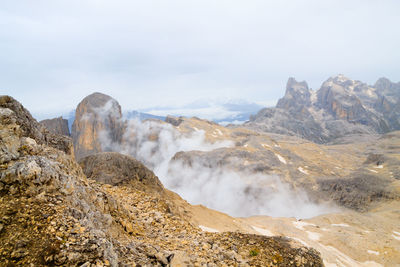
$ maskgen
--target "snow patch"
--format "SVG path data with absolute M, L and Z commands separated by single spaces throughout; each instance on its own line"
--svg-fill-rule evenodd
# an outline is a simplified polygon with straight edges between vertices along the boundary
M 377 166 L 373 167 L 375 168 L 382 169 L 383 167 L 383 165 L 379 165 Z
M 302 167 L 298 167 L 298 170 L 304 174 L 308 175 L 309 174 L 307 170 L 303 169 Z
M 199 227 L 202 231 L 214 233 L 219 233 L 220 231 L 213 228 L 208 227 L 201 225 L 199 225 Z
M 382 266 L 381 264 L 371 261 L 364 262 L 362 263 L 353 259 L 339 250 L 331 246 L 327 246 L 320 244 L 321 247 L 327 251 L 331 252 L 332 254 L 336 256 L 336 262 L 334 263 L 326 262 L 324 261 L 325 266 L 365 266 L 378 267 Z
M 331 226 L 344 227 L 351 227 L 347 224 L 343 223 L 338 223 L 340 224 L 331 224 Z
M 294 221 L 292 222 L 295 227 L 303 231 L 304 231 L 304 228 L 302 227 L 307 226 L 317 226 L 314 224 L 309 223 L 302 221 Z
M 392 237 L 393 236 L 396 240 L 400 240 L 400 233 L 396 231 L 393 231 Z
M 376 96 L 374 92 L 372 92 L 374 91 L 370 89 L 372 88 L 368 88 L 368 90 L 366 90 L 366 93 L 371 97 L 375 97 Z
M 272 147 L 267 144 L 260 144 L 263 146 L 261 147 L 268 148 L 266 147 L 270 148 Z
M 279 160 L 280 161 L 285 164 L 287 164 L 286 160 L 280 155 L 276 153 L 275 154 L 275 155 Z
M 321 234 L 313 232 L 307 231 L 306 230 L 309 239 L 315 241 L 316 241 L 320 240 Z
M 400 236 L 399 236 L 392 234 L 392 235 L 396 240 L 400 240 Z
M 368 170 L 375 173 L 378 173 L 378 171 L 369 169 Z
M 270 231 L 266 229 L 257 227 L 256 226 L 252 226 L 253 229 L 259 233 L 265 236 L 274 236 L 274 234 Z

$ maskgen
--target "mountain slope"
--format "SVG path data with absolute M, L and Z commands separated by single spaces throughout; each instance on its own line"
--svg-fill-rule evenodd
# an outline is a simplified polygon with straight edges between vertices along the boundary
M 72 142 L 68 137 L 58 136 L 50 133 L 34 120 L 26 109 L 11 97 L 3 96 L 0 100 L 0 146 L 1 150 L 0 203 L 0 265 L 9 266 L 21 265 L 26 266 L 183 266 L 195 265 L 202 266 L 235 265 L 247 266 L 251 265 L 264 266 L 268 265 L 287 266 L 294 263 L 298 266 L 323 266 L 319 253 L 315 250 L 296 245 L 284 237 L 267 237 L 256 235 L 229 232 L 223 233 L 206 233 L 186 220 L 179 212 L 182 208 L 176 206 L 169 198 L 172 193 L 166 192 L 164 197 L 141 188 L 158 181 L 147 170 L 143 176 L 143 166 L 137 164 L 130 172 L 132 176 L 128 183 L 114 186 L 87 178 L 78 164 L 74 159 L 72 150 L 67 149 Z M 100 156 L 95 160 L 104 166 L 104 161 L 121 160 L 117 154 L 110 154 L 105 157 Z M 118 177 L 118 170 L 106 168 L 102 171 L 111 171 Z
M 330 78 L 322 84 L 321 88 L 316 92 L 309 89 L 306 82 L 297 82 L 293 77 L 288 80 L 285 96 L 279 100 L 275 108 L 266 108 L 261 110 L 244 125 L 255 130 L 297 136 L 318 143 L 326 143 L 347 135 L 378 134 L 400 129 L 399 116 L 400 105 L 399 84 L 395 84 L 384 78 L 378 80 L 374 87 L 358 81 L 351 80 L 341 75 Z

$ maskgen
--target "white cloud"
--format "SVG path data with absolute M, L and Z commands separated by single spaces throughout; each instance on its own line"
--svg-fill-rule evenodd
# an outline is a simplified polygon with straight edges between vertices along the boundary
M 204 165 L 197 161 L 188 163 L 178 158 L 173 159 L 177 152 L 198 151 L 207 151 L 234 146 L 233 142 L 228 140 L 210 143 L 205 140 L 204 131 L 200 130 L 184 135 L 177 131 L 172 125 L 154 121 L 141 121 L 134 119 L 128 122 L 126 130 L 122 144 L 114 144 L 110 142 L 107 132 L 101 134 L 102 147 L 133 156 L 155 172 L 165 187 L 177 193 L 183 198 L 193 204 L 202 204 L 210 208 L 225 212 L 234 216 L 267 215 L 306 218 L 337 210 L 333 207 L 311 202 L 302 190 L 293 191 L 289 185 L 282 182 L 278 176 L 234 170 L 227 165 L 213 167 Z

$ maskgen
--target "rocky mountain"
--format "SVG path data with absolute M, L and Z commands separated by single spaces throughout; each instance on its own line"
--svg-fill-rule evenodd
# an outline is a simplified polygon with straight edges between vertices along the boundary
M 61 118 L 63 117 L 57 117 L 59 118 L 49 119 L 48 119 L 40 121 L 41 124 L 50 131 L 54 133 L 54 134 L 70 136 L 70 133 L 68 124 L 68 120 Z
M 77 158 L 88 177 L 103 177 L 101 181 L 112 184 L 122 183 L 132 170 L 140 169 L 140 163 L 126 156 L 116 157 L 106 153 L 98 155 L 96 153 L 113 149 L 137 157 L 150 168 L 154 168 L 161 161 L 165 151 L 159 150 L 165 146 L 172 145 L 173 140 L 168 139 L 167 144 L 162 144 L 160 140 L 167 133 L 161 129 L 168 129 L 169 133 L 177 138 L 179 132 L 185 138 L 203 131 L 205 140 L 210 144 L 227 141 L 234 145 L 211 150 L 178 151 L 171 155 L 171 162 L 178 162 L 182 168 L 200 166 L 202 172 L 222 168 L 237 171 L 245 176 L 251 173 L 267 175 L 278 175 L 279 179 L 289 184 L 291 188 L 305 190 L 310 198 L 316 201 L 335 201 L 338 205 L 365 212 L 378 202 L 399 198 L 400 194 L 392 189 L 392 182 L 400 178 L 400 171 L 397 166 L 400 161 L 391 154 L 395 150 L 386 148 L 386 140 L 397 140 L 397 137 L 379 139 L 378 135 L 369 135 L 357 140 L 336 139 L 342 144 L 326 147 L 317 145 L 294 136 L 265 134 L 249 130 L 246 124 L 244 128 L 236 127 L 225 127 L 202 119 L 167 116 L 166 121 L 173 129 L 166 127 L 164 122 L 152 119 L 149 124 L 134 124 L 131 128 L 118 116 L 107 115 L 106 118 L 112 118 L 111 128 L 106 128 L 106 123 L 100 120 L 82 120 L 74 123 L 85 129 L 95 129 L 95 131 L 87 131 L 84 136 L 73 136 L 75 144 L 79 143 L 79 138 L 84 138 L 88 144 L 96 144 L 96 149 L 84 151 L 88 156 Z M 276 110 L 288 114 L 287 109 L 299 118 L 298 124 L 310 138 L 317 138 L 322 131 L 326 131 L 310 114 L 308 124 L 299 121 L 314 108 L 313 99 L 318 97 L 316 93 L 311 91 L 305 82 L 298 83 L 293 79 L 289 79 L 286 96 L 278 102 Z M 103 119 L 104 114 L 109 114 L 108 102 L 104 101 L 89 112 L 85 109 L 80 113 L 80 106 L 92 98 L 97 98 L 97 94 L 86 97 L 77 107 L 82 118 L 89 116 Z M 383 156 L 390 164 L 386 167 L 393 177 L 387 173 L 383 176 L 370 171 L 369 164 L 364 164 L 371 155 Z M 270 189 L 261 190 L 256 182 L 248 183 L 247 197 L 260 197 Z M 119 115 L 121 109 L 117 101 L 105 95 L 101 95 L 104 99 L 111 100 Z M 139 155 L 138 151 L 143 143 L 152 150 L 144 153 L 145 157 Z M 127 172 L 116 177 L 112 176 L 122 165 Z M 330 123 L 352 125 L 346 120 L 338 119 Z M 320 95 L 323 95 L 329 86 L 322 86 Z M 180 190 L 171 183 L 168 188 Z M 119 139 L 113 138 L 114 133 L 119 133 Z M 100 140 L 101 135 L 109 137 Z M 358 153 L 353 147 L 360 147 Z M 379 148 L 369 147 L 370 143 Z M 98 160 L 106 163 L 103 167 Z M 115 146 L 107 146 L 111 141 Z
M 248 120 L 250 116 L 260 110 L 263 106 L 256 103 L 249 102 L 242 99 L 221 100 L 209 99 L 200 99 L 191 103 L 180 106 L 173 106 L 155 107 L 144 109 L 143 111 L 154 114 L 164 115 L 158 119 L 164 120 L 166 115 L 191 117 L 198 117 L 225 125 L 230 123 L 235 124 L 239 124 Z
M 379 79 L 373 87 L 361 82 L 349 79 L 342 75 L 329 78 L 318 91 L 314 91 L 309 88 L 306 82 L 297 82 L 294 78 L 290 78 L 287 83 L 285 96 L 279 100 L 275 108 L 266 108 L 261 110 L 246 123 L 246 127 L 260 131 L 296 136 L 310 140 L 317 143 L 327 143 L 343 136 L 365 134 L 379 134 L 400 129 L 399 116 L 400 103 L 399 84 L 393 83 L 384 78 Z
M 133 111 L 128 111 L 123 114 L 126 119 L 135 119 L 135 118 L 140 120 L 153 119 L 165 120 L 165 117 L 163 116 L 159 116 L 147 113 L 139 112 L 140 111 L 131 110 Z
M 121 108 L 117 101 L 109 96 L 99 93 L 94 93 L 84 98 L 78 105 L 75 114 L 75 119 L 72 128 L 72 138 L 74 143 L 75 155 L 78 160 L 82 158 L 93 153 L 110 150 L 102 145 L 101 139 L 109 139 L 113 142 L 119 143 L 122 139 L 122 133 L 123 129 Z
M 3 95 L 0 99 L 0 146 L 1 150 L 0 201 L 0 265 L 9 266 L 223 266 L 323 266 L 322 259 L 317 251 L 283 237 L 269 237 L 238 232 L 211 233 L 202 231 L 191 219 L 189 211 L 195 209 L 175 194 L 164 189 L 152 172 L 133 159 L 116 153 L 96 154 L 80 161 L 83 168 L 74 160 L 73 152 L 70 148 L 72 141 L 68 137 L 54 135 L 33 119 L 28 111 L 19 103 L 10 97 Z
M 206 140 L 210 143 L 217 143 L 228 139 L 235 145 L 208 150 L 179 151 L 171 160 L 172 164 L 177 164 L 182 173 L 199 192 L 206 187 L 207 191 L 202 193 L 204 202 L 210 207 L 214 203 L 206 200 L 214 198 L 209 192 L 219 192 L 216 188 L 221 187 L 222 195 L 255 214 L 263 204 L 268 207 L 264 211 L 279 209 L 279 213 L 293 205 L 294 209 L 304 214 L 312 210 L 314 206 L 305 206 L 302 198 L 292 198 L 296 192 L 306 192 L 308 199 L 315 203 L 330 201 L 336 203 L 337 210 L 324 209 L 322 214 L 308 219 L 297 220 L 291 216 L 253 216 L 232 221 L 226 219 L 223 223 L 215 221 L 216 216 L 201 224 L 219 231 L 225 231 L 240 222 L 261 233 L 268 236 L 280 235 L 292 237 L 304 245 L 308 245 L 320 251 L 326 266 L 395 266 L 400 260 L 400 232 L 398 227 L 400 192 L 400 130 L 380 135 L 364 135 L 358 138 L 343 138 L 336 144 L 318 144 L 298 137 L 252 131 L 245 127 L 226 127 L 196 118 L 168 118 L 169 123 L 174 126 L 176 130 L 185 135 L 203 132 Z M 235 190 L 240 184 L 234 175 L 239 175 L 246 185 L 239 191 Z M 283 183 L 294 191 L 290 194 L 278 188 Z M 171 189 L 179 192 L 179 182 L 169 184 Z M 224 200 L 217 197 L 216 202 L 220 203 Z M 243 195 L 251 200 L 242 201 Z M 215 183 L 209 183 L 210 179 L 216 179 Z M 227 176 L 219 174 L 227 171 Z M 190 191 L 191 196 L 198 191 Z M 278 176 L 279 180 L 270 178 Z M 229 195 L 228 190 L 234 191 Z
M 111 132 L 119 132 L 122 137 L 113 141 L 121 146 L 108 146 L 102 142 L 104 135 L 112 139 L 102 119 L 111 106 L 120 106 L 106 101 L 92 109 L 85 108 L 80 114 L 81 129 L 96 129 L 85 136 L 86 143 L 100 143 L 98 151 L 92 150 L 75 163 L 70 139 L 53 134 L 36 122 L 22 106 L 10 97 L 1 97 L 1 119 L 0 242 L 0 264 L 41 265 L 114 266 L 126 264 L 145 266 L 230 266 L 322 266 L 322 261 L 317 251 L 303 247 L 312 247 L 320 251 L 325 266 L 389 266 L 399 261 L 398 205 L 400 198 L 400 131 L 379 135 L 364 135 L 356 139 L 345 136 L 328 145 L 321 145 L 293 136 L 254 131 L 246 127 L 225 127 L 199 118 L 168 117 L 165 122 L 154 120 L 132 123 L 117 119 Z M 191 205 L 169 189 L 180 191 L 186 180 L 194 189 L 188 197 L 202 192 L 203 203 L 224 202 L 255 215 L 264 206 L 281 209 L 293 208 L 303 214 L 327 202 L 334 202 L 340 209 L 324 210 L 327 214 L 304 220 L 263 216 L 235 218 L 200 205 Z M 171 156 L 166 174 L 176 173 L 172 180 L 157 176 L 134 158 L 114 152 L 100 152 L 114 149 L 136 157 L 152 168 L 165 157 L 165 152 Z M 307 90 L 311 91 L 310 107 L 317 96 L 304 84 L 292 80 L 289 94 L 302 101 L 308 100 Z M 202 143 L 187 150 L 188 143 L 198 143 L 201 138 Z M 288 101 L 282 100 L 278 106 L 291 107 Z M 98 120 L 84 120 L 95 116 Z M 301 198 L 292 198 L 297 192 Z M 96 128 L 99 121 L 104 124 Z

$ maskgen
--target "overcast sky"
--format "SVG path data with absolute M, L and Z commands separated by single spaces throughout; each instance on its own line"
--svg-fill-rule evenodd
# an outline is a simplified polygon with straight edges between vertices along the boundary
M 201 99 L 241 99 L 265 103 L 273 103 L 284 94 L 286 81 L 290 75 L 299 80 L 306 80 L 312 88 L 318 88 L 324 80 L 339 73 L 372 84 L 380 77 L 384 76 L 396 82 L 400 80 L 400 1 L 338 0 L 244 0 L 240 1 L 230 0 L 154 0 L 132 1 L 112 0 L 44 1 L 2 0 L 0 4 L 0 94 L 9 94 L 21 102 L 34 114 L 56 114 L 75 108 L 82 98 L 95 91 L 107 93 L 117 99 L 124 109 L 141 109 L 156 106 L 179 106 Z

